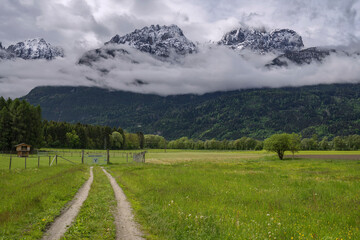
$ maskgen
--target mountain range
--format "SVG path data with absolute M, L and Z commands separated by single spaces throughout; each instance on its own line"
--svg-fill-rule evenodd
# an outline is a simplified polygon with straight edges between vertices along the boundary
M 129 52 L 125 47 L 129 46 L 142 52 L 145 52 L 159 60 L 178 63 L 178 60 L 190 54 L 196 54 L 199 50 L 196 44 L 187 39 L 183 32 L 178 26 L 174 25 L 166 26 L 153 25 L 146 27 L 123 36 L 116 35 L 102 47 L 98 49 L 89 51 L 82 56 L 78 63 L 93 66 L 98 62 L 108 59 L 116 59 L 120 61 L 132 62 L 133 64 L 139 63 Z M 324 58 L 332 53 L 336 53 L 336 50 L 330 49 L 322 49 L 329 54 L 320 54 L 318 48 L 312 48 L 304 49 L 304 44 L 301 36 L 294 31 L 289 29 L 279 29 L 268 32 L 263 29 L 254 29 L 241 27 L 225 34 L 220 41 L 217 42 L 216 46 L 224 46 L 241 53 L 246 50 L 259 54 L 273 53 L 279 56 L 265 66 L 269 68 L 276 66 L 279 67 L 287 66 L 291 63 L 303 65 L 302 64 L 316 62 L 321 62 Z M 212 44 L 208 44 L 210 48 L 217 47 Z M 105 71 L 101 67 L 100 71 Z
M 108 41 L 104 43 L 103 47 L 86 52 L 79 60 L 78 64 L 93 67 L 96 63 L 110 59 L 136 64 L 142 60 L 135 57 L 129 51 L 129 47 L 161 61 L 165 61 L 177 64 L 181 64 L 181 59 L 190 54 L 195 54 L 199 52 L 198 46 L 186 37 L 181 29 L 175 25 L 165 26 L 151 25 L 121 36 L 117 34 Z M 301 36 L 293 30 L 287 29 L 280 29 L 269 31 L 262 29 L 258 29 L 241 27 L 224 34 L 221 40 L 215 44 L 208 44 L 209 48 L 220 46 L 224 46 L 240 53 L 246 50 L 259 54 L 265 54 L 270 53 L 278 55 L 266 65 L 267 68 L 278 67 L 287 67 L 292 64 L 298 65 L 309 64 L 315 62 L 321 63 L 324 59 L 333 54 L 339 54 L 338 50 L 319 47 L 304 48 L 304 44 Z M 59 47 L 54 47 L 41 38 L 38 38 L 25 41 L 12 45 L 5 49 L 0 45 L 0 59 L 13 59 L 17 58 L 28 59 L 44 59 L 51 60 L 57 57 L 63 57 L 64 53 L 63 49 Z M 102 71 L 109 71 L 108 69 L 98 68 Z M 348 56 L 352 53 L 346 53 Z

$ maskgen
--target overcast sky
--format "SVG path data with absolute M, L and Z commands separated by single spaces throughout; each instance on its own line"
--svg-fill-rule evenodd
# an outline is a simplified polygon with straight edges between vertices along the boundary
M 134 30 L 150 24 L 157 24 L 168 25 L 173 23 L 179 25 L 184 31 L 188 38 L 194 41 L 218 41 L 223 34 L 242 23 L 251 26 L 264 26 L 268 28 L 290 28 L 296 31 L 303 37 L 306 46 L 331 45 L 346 45 L 352 42 L 358 42 L 360 38 L 360 0 L 257 0 L 253 1 L 245 0 L 50 0 L 0 0 L 0 40 L 5 46 L 28 38 L 43 37 L 51 43 L 70 48 L 80 44 L 89 48 L 100 45 L 116 34 L 125 34 Z
M 30 38 L 42 37 L 53 45 L 59 45 L 64 48 L 69 59 L 57 60 L 52 63 L 44 61 L 33 62 L 23 61 L 0 63 L 0 95 L 15 97 L 25 94 L 37 85 L 75 84 L 84 85 L 90 84 L 81 78 L 83 74 L 91 75 L 94 73 L 72 68 L 77 59 L 84 51 L 100 46 L 116 34 L 122 35 L 151 24 L 169 25 L 176 23 L 190 40 L 199 42 L 218 41 L 228 31 L 241 25 L 271 29 L 280 28 L 289 28 L 295 30 L 302 36 L 306 47 L 317 46 L 351 46 L 360 50 L 360 0 L 248 0 L 0 0 L 0 41 L 5 46 Z M 119 89 L 148 92 L 159 89 L 158 83 L 163 85 L 162 91 L 166 94 L 193 92 L 200 93 L 210 91 L 236 89 L 246 87 L 297 85 L 328 82 L 357 82 L 359 59 L 350 64 L 347 59 L 339 63 L 332 59 L 328 65 L 315 69 L 311 66 L 305 69 L 290 70 L 296 72 L 279 72 L 265 73 L 256 66 L 260 62 L 264 62 L 263 58 L 254 60 L 250 67 L 245 62 L 240 69 L 237 64 L 243 60 L 228 52 L 226 54 L 218 53 L 211 61 L 203 53 L 198 56 L 190 58 L 187 62 L 204 61 L 210 65 L 203 69 L 203 65 L 194 65 L 185 69 L 166 66 L 159 69 L 139 69 L 136 74 L 143 72 L 148 81 L 155 83 L 146 89 L 138 88 L 134 90 L 127 84 L 133 71 L 121 68 L 115 72 L 119 75 L 101 80 Z M 129 77 L 123 81 L 114 82 L 118 76 Z M 286 83 L 288 74 L 293 74 L 291 84 Z M 344 69 L 334 69 L 335 66 L 346 66 L 345 76 Z M 218 65 L 219 58 L 228 65 Z M 184 83 L 174 89 L 173 85 L 179 82 Z M 273 82 L 263 81 L 267 76 Z M 211 85 L 205 82 L 211 77 Z M 317 79 L 324 74 L 327 78 Z M 48 69 L 43 72 L 44 66 Z M 209 66 L 212 68 L 209 74 Z

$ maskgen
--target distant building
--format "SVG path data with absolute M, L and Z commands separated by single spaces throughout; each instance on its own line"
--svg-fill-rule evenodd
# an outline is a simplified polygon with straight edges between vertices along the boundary
M 28 157 L 31 149 L 31 145 L 25 144 L 26 143 L 22 143 L 15 146 L 16 148 L 18 158 L 19 157 Z

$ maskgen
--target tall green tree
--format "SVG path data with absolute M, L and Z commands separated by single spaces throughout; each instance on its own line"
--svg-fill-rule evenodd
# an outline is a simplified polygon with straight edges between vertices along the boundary
M 110 142 L 112 150 L 113 149 L 122 149 L 123 147 L 124 140 L 122 136 L 119 132 L 115 131 L 111 134 L 110 138 Z
M 12 120 L 10 112 L 6 106 L 0 110 L 0 148 L 2 151 L 6 151 L 11 149 L 12 147 Z
M 343 138 L 339 136 L 338 136 L 334 138 L 332 142 L 333 142 L 333 148 L 336 150 L 345 150 L 346 148 L 346 144 Z
M 144 135 L 142 132 L 139 132 L 137 133 L 139 140 L 140 149 L 143 149 L 145 144 L 145 140 Z
M 328 140 L 328 137 L 324 137 L 319 143 L 319 149 L 322 150 L 329 150 L 330 148 L 330 144 Z
M 76 134 L 75 130 L 71 130 L 73 131 L 71 132 L 66 133 L 67 145 L 68 147 L 73 148 L 78 148 L 80 145 L 80 139 L 78 135 Z
M 40 107 L 36 107 L 31 105 L 24 100 L 15 99 L 15 100 L 8 99 L 7 102 L 4 98 L 0 98 L 0 129 L 1 133 L 0 138 L 0 149 L 9 151 L 17 144 L 23 142 L 27 143 L 31 145 L 35 148 L 41 146 L 43 141 L 42 128 L 41 111 Z
M 129 133 L 125 133 L 126 145 L 127 143 L 126 149 L 139 149 L 140 147 L 140 143 L 139 138 L 137 134 Z
M 291 140 L 290 134 L 283 133 L 285 134 L 275 134 L 268 138 L 264 141 L 264 149 L 268 151 L 277 153 L 278 156 L 280 160 L 282 160 L 284 156 L 285 151 L 290 150 L 290 138 Z

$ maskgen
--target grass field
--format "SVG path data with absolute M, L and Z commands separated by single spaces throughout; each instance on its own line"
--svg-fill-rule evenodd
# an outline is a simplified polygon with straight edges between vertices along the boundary
M 55 167 L 30 168 L 25 170 L 18 169 L 10 171 L 6 170 L 0 170 L 0 239 L 37 239 L 41 238 L 43 231 L 49 223 L 53 221 L 54 217 L 58 215 L 66 203 L 71 200 L 79 188 L 85 181 L 88 177 L 88 167 L 81 165 L 72 166 L 68 165 L 59 165 Z
M 264 151 L 255 152 L 247 151 L 226 151 L 166 150 L 149 150 L 146 156 L 146 164 L 134 164 L 128 151 L 110 151 L 110 165 L 105 166 L 124 190 L 135 211 L 135 217 L 146 232 L 148 239 L 331 239 L 360 239 L 360 160 L 301 159 L 280 161 L 275 156 Z M 74 165 L 60 158 L 57 166 L 47 167 L 49 161 L 47 155 L 40 163 L 41 168 L 37 168 L 37 155 L 31 165 L 29 161 L 27 170 L 22 169 L 24 158 L 15 158 L 19 161 L 13 171 L 8 170 L 8 155 L 0 155 L 0 177 L 0 239 L 39 239 L 43 231 L 75 193 L 88 177 L 88 165 Z M 94 181 L 88 197 L 74 223 L 63 239 L 114 239 L 115 229 L 113 221 L 112 210 L 115 206 L 113 191 L 106 177 L 99 167 L 94 167 Z M 81 163 L 81 150 L 57 150 L 60 156 Z M 308 151 L 297 154 L 317 155 L 335 155 L 358 154 L 358 152 L 328 151 L 320 152 Z M 89 154 L 105 153 L 105 151 L 89 151 Z M 125 159 L 128 152 L 128 163 Z
M 149 162 L 166 164 L 127 164 L 110 166 L 109 170 L 117 179 L 132 202 L 138 220 L 150 235 L 150 239 L 341 239 L 360 239 L 360 161 L 334 160 L 296 160 L 280 161 L 273 157 L 260 154 L 255 155 L 247 153 L 240 156 L 235 153 L 213 153 L 184 152 L 165 154 L 160 153 L 148 154 Z

